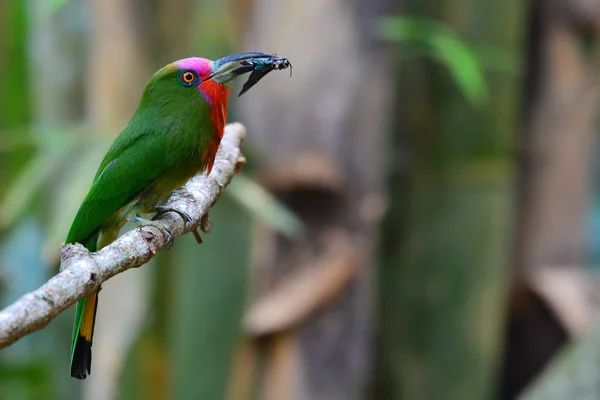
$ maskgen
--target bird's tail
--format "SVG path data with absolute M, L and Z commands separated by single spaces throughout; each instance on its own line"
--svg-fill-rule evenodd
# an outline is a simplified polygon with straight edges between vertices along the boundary
M 78 301 L 76 308 L 75 321 L 73 329 L 71 355 L 71 376 L 78 379 L 85 379 L 91 372 L 91 362 L 92 354 L 91 349 L 97 308 L 98 300 L 98 291 L 87 298 Z M 114 229 L 107 229 L 102 232 L 98 231 L 89 237 L 83 244 L 91 252 L 95 252 L 115 240 L 118 234 L 119 228 L 117 225 Z
M 71 376 L 80 379 L 85 379 L 91 371 L 91 352 L 93 333 L 97 308 L 98 292 L 87 298 L 80 300 L 77 304 L 75 322 L 73 330 L 73 338 L 71 354 Z

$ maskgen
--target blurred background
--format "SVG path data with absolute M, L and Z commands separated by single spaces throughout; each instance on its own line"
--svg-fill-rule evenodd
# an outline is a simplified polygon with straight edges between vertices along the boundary
M 189 234 L 146 266 L 119 275 L 104 285 L 98 310 L 91 377 L 82 383 L 69 377 L 69 350 L 74 308 L 62 314 L 45 328 L 0 351 L 0 399 L 263 399 L 267 400 L 440 399 L 600 399 L 600 322 L 596 322 L 600 290 L 596 267 L 600 259 L 600 200 L 598 196 L 596 120 L 600 64 L 600 0 L 509 0 L 493 2 L 469 0 L 0 0 L 0 308 L 33 290 L 57 272 L 60 246 L 106 149 L 134 111 L 145 83 L 155 70 L 176 59 L 197 55 L 213 59 L 238 51 L 275 52 L 292 60 L 294 74 L 273 72 L 239 100 L 231 96 L 229 120 L 243 122 L 250 133 L 242 149 L 249 161 L 211 211 L 214 228 L 200 247 Z

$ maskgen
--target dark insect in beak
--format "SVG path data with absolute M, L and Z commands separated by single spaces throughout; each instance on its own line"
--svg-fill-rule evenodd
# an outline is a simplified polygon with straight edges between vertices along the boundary
M 245 84 L 243 85 L 242 89 L 238 95 L 238 97 L 242 96 L 245 93 L 271 71 L 271 69 L 266 69 L 264 70 L 253 70 Z
M 213 62 L 213 73 L 208 76 L 206 80 L 211 79 L 217 82 L 227 84 L 243 74 L 250 73 L 249 79 L 244 85 L 239 95 L 240 96 L 246 92 L 267 74 L 273 70 L 281 70 L 289 68 L 291 77 L 292 64 L 286 58 L 280 57 L 276 54 L 253 52 L 245 52 L 226 56 Z
M 256 84 L 265 76 L 270 72 L 274 70 L 281 70 L 289 68 L 291 78 L 293 68 L 291 63 L 285 58 L 280 57 L 275 54 L 268 57 L 258 57 L 243 63 L 244 67 L 251 68 L 247 71 L 252 71 L 248 79 L 242 88 L 242 89 L 238 95 L 240 97 Z

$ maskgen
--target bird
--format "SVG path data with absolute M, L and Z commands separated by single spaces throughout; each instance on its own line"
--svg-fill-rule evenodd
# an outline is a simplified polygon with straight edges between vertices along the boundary
M 130 120 L 113 142 L 99 166 L 88 192 L 76 214 L 65 240 L 65 244 L 78 243 L 94 253 L 117 239 L 120 230 L 127 221 L 148 222 L 139 215 L 160 211 L 158 204 L 195 175 L 204 172 L 210 173 L 226 124 L 228 99 L 233 81 L 242 74 L 257 72 L 262 79 L 265 70 L 280 69 L 290 63 L 275 54 L 252 52 L 229 55 L 214 61 L 198 57 L 184 58 L 169 64 L 157 71 L 147 83 L 138 106 Z M 70 363 L 71 377 L 84 380 L 91 372 L 92 343 L 98 300 L 98 291 L 90 296 L 77 301 L 73 331 Z M 253 79 L 244 86 L 243 93 L 258 81 L 255 73 Z

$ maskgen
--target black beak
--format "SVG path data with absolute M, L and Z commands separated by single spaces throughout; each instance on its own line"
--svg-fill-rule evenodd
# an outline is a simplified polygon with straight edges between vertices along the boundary
M 211 75 L 206 79 L 211 79 L 223 83 L 230 81 L 243 74 L 251 72 L 255 69 L 254 59 L 261 58 L 268 59 L 273 57 L 272 54 L 256 52 L 244 52 L 226 56 L 213 62 L 213 70 Z
M 245 52 L 226 56 L 213 62 L 212 73 L 207 79 L 211 79 L 217 82 L 225 84 L 230 84 L 234 79 L 243 74 L 251 72 L 249 79 L 244 85 L 238 97 L 245 93 L 261 79 L 270 72 L 275 69 L 279 70 L 289 68 L 291 69 L 291 65 L 287 59 L 278 56 L 274 54 L 255 52 Z

